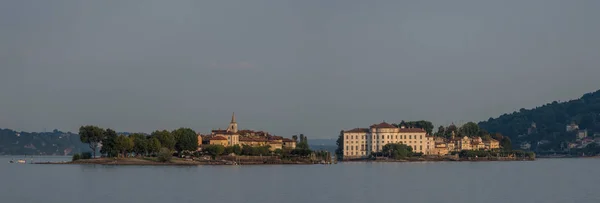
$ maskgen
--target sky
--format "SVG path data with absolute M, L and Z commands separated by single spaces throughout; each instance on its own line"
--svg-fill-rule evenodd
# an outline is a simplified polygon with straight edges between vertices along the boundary
M 367 126 L 384 121 L 394 123 L 404 120 L 431 120 L 436 126 L 485 120 L 523 108 L 532 108 L 555 100 L 566 101 L 599 89 L 600 61 L 600 0 L 452 0 L 327 0 L 208 0 L 204 1 L 190 0 L 79 0 L 20 0 L 0 1 L 0 127 L 24 131 L 62 130 L 76 132 L 81 125 L 95 125 L 123 132 L 149 132 L 160 129 L 191 128 L 201 133 L 209 133 L 211 129 L 226 128 L 234 111 L 240 129 L 265 130 L 285 137 L 301 133 L 311 138 L 335 138 L 341 130 Z

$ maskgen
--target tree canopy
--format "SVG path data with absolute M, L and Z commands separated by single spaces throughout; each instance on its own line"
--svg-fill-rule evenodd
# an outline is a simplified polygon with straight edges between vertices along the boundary
M 81 142 L 86 143 L 87 143 L 92 151 L 92 155 L 94 159 L 97 149 L 99 145 L 106 135 L 104 129 L 100 128 L 96 126 L 93 126 L 89 125 L 91 126 L 81 126 L 79 130 L 79 134 L 80 136 Z
M 405 158 L 412 155 L 412 147 L 402 144 L 391 143 L 383 146 L 382 151 L 383 156 L 388 156 L 395 159 L 400 159 Z
M 198 137 L 196 133 L 196 132 L 189 128 L 180 128 L 176 130 L 175 129 L 172 133 L 175 140 L 175 149 L 178 151 L 196 151 L 198 148 Z
M 116 132 L 113 130 L 109 128 L 110 129 L 106 129 L 104 138 L 102 141 L 102 147 L 100 151 L 100 152 L 108 157 L 114 157 L 118 156 L 119 151 L 118 150 L 116 145 L 117 145 L 116 141 L 118 137 Z
M 175 150 L 175 143 L 176 143 L 175 139 L 171 133 L 172 132 L 170 132 L 166 130 L 158 131 L 158 130 L 151 133 L 151 137 L 157 138 L 159 141 L 161 146 L 170 150 Z

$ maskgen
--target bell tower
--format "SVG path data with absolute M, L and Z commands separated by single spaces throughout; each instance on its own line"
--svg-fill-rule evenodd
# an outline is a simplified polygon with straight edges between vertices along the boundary
M 235 113 L 233 113 L 232 116 L 231 121 L 227 129 L 227 132 L 237 133 L 238 132 L 238 128 L 235 117 Z

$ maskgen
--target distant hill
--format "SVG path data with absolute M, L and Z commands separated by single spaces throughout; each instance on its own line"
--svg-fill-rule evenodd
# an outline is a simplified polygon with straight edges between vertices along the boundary
M 85 152 L 90 150 L 86 144 L 80 142 L 79 135 L 72 133 L 55 130 L 51 132 L 19 132 L 8 129 L 0 129 L 0 155 L 67 155 L 75 153 Z
M 600 90 L 592 93 L 587 93 L 580 98 L 565 102 L 553 102 L 531 109 L 521 109 L 517 112 L 502 115 L 497 118 L 491 118 L 478 124 L 482 128 L 493 133 L 500 133 L 510 137 L 514 145 L 521 143 L 530 143 L 533 150 L 560 150 L 565 148 L 566 143 L 571 142 L 575 139 L 575 132 L 567 132 L 566 126 L 572 124 L 578 125 L 579 129 L 584 129 L 588 131 L 588 135 L 592 136 L 595 133 L 600 133 Z

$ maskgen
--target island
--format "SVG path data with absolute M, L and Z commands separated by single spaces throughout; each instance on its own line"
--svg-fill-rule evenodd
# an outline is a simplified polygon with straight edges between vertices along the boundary
M 123 134 L 119 135 L 113 130 L 90 125 L 80 127 L 79 132 L 81 141 L 89 146 L 91 152 L 78 153 L 73 155 L 72 161 L 66 162 L 43 162 L 37 164 L 89 164 L 112 165 L 246 165 L 269 164 L 329 164 L 334 163 L 331 153 L 323 150 L 311 150 L 308 143 L 308 137 L 303 134 L 294 135 L 290 138 L 286 138 L 263 131 L 245 130 L 239 130 L 234 113 L 226 130 L 217 129 L 206 135 L 198 133 L 189 128 L 180 128 L 172 131 L 162 130 L 155 131 L 148 135 L 143 133 Z M 96 152 L 101 153 L 98 159 Z

